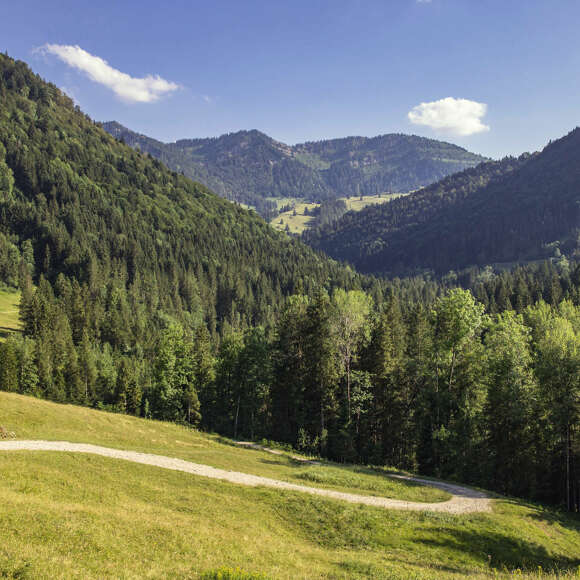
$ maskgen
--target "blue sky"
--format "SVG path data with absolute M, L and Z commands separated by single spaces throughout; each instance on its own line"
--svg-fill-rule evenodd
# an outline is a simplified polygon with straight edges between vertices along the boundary
M 577 32 L 580 19 L 580 2 L 574 0 L 298 0 L 128 1 L 18 1 L 4 2 L 0 24 L 0 50 L 29 63 L 37 73 L 70 93 L 86 113 L 96 120 L 117 120 L 133 129 L 168 142 L 179 138 L 212 136 L 253 127 L 287 143 L 352 135 L 374 135 L 393 132 L 412 133 L 455 142 L 471 150 L 495 157 L 541 148 L 548 140 L 561 136 L 580 123 L 580 45 Z

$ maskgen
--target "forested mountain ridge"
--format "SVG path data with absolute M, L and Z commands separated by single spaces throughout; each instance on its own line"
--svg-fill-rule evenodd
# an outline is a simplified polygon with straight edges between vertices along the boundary
M 199 306 L 193 304 L 199 297 L 208 321 L 214 319 L 221 323 L 229 319 L 233 307 L 250 324 L 263 322 L 265 314 L 300 283 L 304 288 L 331 280 L 349 283 L 357 277 L 354 273 L 318 255 L 303 244 L 271 230 L 259 217 L 214 195 L 204 187 L 168 170 L 159 162 L 116 141 L 76 108 L 70 99 L 32 73 L 25 64 L 2 55 L 0 59 L 0 96 L 2 103 L 0 114 L 0 187 L 2 191 L 2 234 L 28 250 L 27 258 L 37 280 L 42 274 L 53 283 L 61 273 L 87 283 L 93 277 L 119 277 L 128 286 L 149 277 L 173 309 L 193 311 Z M 259 285 L 261 297 L 248 310 L 248 297 Z M 182 293 L 194 278 L 199 288 L 186 299 Z
M 542 152 L 483 164 L 448 177 L 413 194 L 384 205 L 367 208 L 357 214 L 349 213 L 336 222 L 306 233 L 304 238 L 315 247 L 322 249 L 335 258 L 348 261 L 364 272 L 400 274 L 425 270 L 433 270 L 440 273 L 473 265 L 546 259 L 562 252 L 570 256 L 576 255 L 580 249 L 578 238 L 580 227 L 580 130 L 576 129 L 568 135 L 549 144 Z
M 227 134 L 217 138 L 183 140 L 166 144 L 136 133 L 115 122 L 103 123 L 105 130 L 130 145 L 159 158 L 171 168 L 203 183 L 222 196 L 256 206 L 259 211 L 264 208 L 264 197 L 295 197 L 313 200 L 333 199 L 349 195 L 368 195 L 392 191 L 408 191 L 433 182 L 444 176 L 481 163 L 484 158 L 452 144 L 410 135 L 389 134 L 371 138 L 357 137 L 311 142 L 290 146 L 281 143 L 256 130 Z
M 299 288 L 309 292 L 320 286 L 366 287 L 374 293 L 381 292 L 381 282 L 366 279 L 269 227 L 261 218 L 209 192 L 206 188 L 168 170 L 159 161 L 118 142 L 76 108 L 71 99 L 30 71 L 26 64 L 0 54 L 0 283 L 23 288 L 22 316 L 28 347 L 39 372 L 29 390 L 60 400 L 115 402 L 127 388 L 116 386 L 117 368 L 124 368 L 125 382 L 146 390 L 155 370 L 154 354 L 171 327 L 181 337 L 199 333 L 206 348 L 229 328 L 270 327 L 285 298 Z M 94 366 L 110 369 L 109 379 L 101 378 Z M 81 373 L 79 365 L 89 365 L 94 370 Z

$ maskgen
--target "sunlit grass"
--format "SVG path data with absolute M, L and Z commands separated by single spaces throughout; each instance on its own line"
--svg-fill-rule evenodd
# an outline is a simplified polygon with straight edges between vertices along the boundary
M 285 205 L 292 205 L 293 209 L 282 213 L 271 220 L 270 223 L 274 228 L 285 232 L 288 225 L 288 232 L 295 234 L 300 234 L 306 229 L 312 227 L 315 223 L 315 219 L 311 214 L 321 204 L 308 202 L 294 198 L 276 199 L 277 204 L 279 208 Z M 379 195 L 355 196 L 347 198 L 343 198 L 349 211 L 359 211 L 368 206 L 390 202 L 392 200 L 408 194 L 398 193 L 389 194 L 383 193 Z M 308 207 L 308 215 L 303 214 Z
M 350 197 L 349 199 L 343 198 L 349 211 L 359 211 L 370 205 L 373 205 L 385 203 L 406 195 L 405 193 L 383 193 L 379 195 L 358 196 Z
M 4 340 L 11 333 L 19 331 L 21 327 L 19 316 L 20 293 L 6 290 L 0 290 L 0 341 Z
M 312 225 L 314 221 L 314 217 L 311 215 L 312 211 L 320 205 L 316 203 L 310 203 L 299 201 L 294 202 L 294 208 L 288 211 L 281 213 L 270 221 L 270 224 L 275 228 L 282 231 L 286 231 L 286 226 L 288 226 L 290 233 L 299 234 Z M 309 215 L 304 215 L 305 209 L 308 208 Z
M 458 515 L 396 511 L 351 504 L 315 496 L 266 488 L 251 488 L 182 473 L 92 455 L 45 452 L 0 452 L 0 577 L 17 578 L 292 578 L 483 578 L 499 576 L 541 577 L 558 573 L 572 578 L 580 564 L 580 523 L 578 518 L 545 508 L 509 500 L 497 500 L 493 513 Z M 160 453 L 236 470 L 282 477 L 297 468 L 302 483 L 319 486 L 334 484 L 335 471 L 326 466 L 288 464 L 289 459 L 254 450 L 244 450 L 181 427 L 0 393 L 0 423 L 17 432 L 18 438 L 40 438 L 90 442 L 116 447 Z M 360 489 L 384 478 L 344 467 L 347 483 Z
M 312 474 L 317 474 L 316 487 L 380 496 L 411 501 L 437 502 L 449 499 L 449 494 L 438 489 L 389 478 L 363 468 L 351 468 L 327 462 L 322 466 L 313 466 L 293 459 L 289 454 L 275 455 L 262 451 L 240 448 L 230 441 L 221 437 L 204 434 L 178 425 L 103 412 L 71 405 L 60 405 L 41 400 L 8 393 L 0 393 L 0 424 L 15 432 L 18 439 L 43 439 L 90 443 L 175 457 L 234 471 L 239 471 L 312 486 Z

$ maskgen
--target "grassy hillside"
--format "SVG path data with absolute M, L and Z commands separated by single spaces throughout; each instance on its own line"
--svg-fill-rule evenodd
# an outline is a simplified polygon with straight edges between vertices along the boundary
M 233 470 L 300 483 L 312 483 L 319 487 L 357 492 L 413 501 L 442 501 L 449 498 L 449 494 L 439 490 L 402 481 L 393 481 L 377 475 L 373 470 L 357 466 L 349 469 L 326 462 L 319 466 L 308 465 L 291 459 L 288 455 L 277 456 L 261 451 L 240 448 L 229 440 L 216 436 L 207 435 L 170 423 L 143 420 L 138 418 L 96 411 L 81 407 L 60 405 L 36 399 L 30 399 L 1 392 L 0 425 L 10 426 L 10 430 L 15 431 L 19 439 L 32 439 L 65 440 L 75 442 L 87 442 L 113 447 L 171 456 L 224 469 Z
M 494 571 L 524 569 L 539 577 L 539 565 L 543 571 L 557 570 L 572 575 L 580 561 L 580 521 L 551 510 L 506 499 L 496 501 L 493 513 L 464 516 L 389 511 L 263 488 L 247 488 L 185 474 L 98 457 L 41 452 L 0 452 L 0 520 L 3 526 L 0 547 L 0 576 L 24 578 L 182 577 L 194 578 L 224 566 L 274 578 L 450 578 L 494 576 Z M 343 475 L 349 486 L 366 490 L 370 481 L 386 481 L 380 474 L 356 473 L 346 466 L 305 466 L 286 457 L 238 448 L 214 436 L 206 436 L 178 426 L 41 401 L 12 394 L 0 393 L 0 423 L 17 432 L 18 438 L 68 439 L 175 456 L 230 469 L 300 481 L 299 474 L 310 469 Z M 388 492 L 399 497 L 412 492 L 415 499 L 435 500 L 428 488 L 404 485 Z
M 304 200 L 289 198 L 284 198 L 284 203 L 277 205 L 292 205 L 293 208 L 277 215 L 270 220 L 270 224 L 276 229 L 282 231 L 286 231 L 287 224 L 290 233 L 299 234 L 312 227 L 316 224 L 316 220 L 312 213 L 322 204 L 314 202 L 305 202 Z M 360 211 L 366 207 L 386 203 L 408 194 L 395 193 L 393 194 L 371 195 L 346 198 L 341 198 L 346 204 L 347 211 Z M 308 208 L 309 215 L 305 215 L 305 208 Z
M 348 211 L 359 211 L 369 206 L 385 203 L 406 195 L 403 193 L 392 193 L 390 194 L 382 194 L 380 197 L 376 195 L 353 197 L 345 200 Z
M 0 290 L 0 341 L 5 339 L 11 333 L 19 331 L 21 326 L 19 318 L 19 313 L 20 293 L 11 291 Z
M 306 207 L 310 213 L 321 205 L 314 202 L 306 202 L 297 200 L 293 204 L 293 209 L 281 213 L 270 220 L 270 224 L 276 229 L 282 231 L 286 231 L 287 225 L 290 233 L 296 234 L 300 234 L 306 229 L 312 226 L 315 221 L 314 215 L 304 215 Z

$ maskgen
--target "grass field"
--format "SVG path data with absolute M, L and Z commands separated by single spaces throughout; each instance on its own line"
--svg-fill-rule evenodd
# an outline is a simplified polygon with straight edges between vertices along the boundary
M 279 199 L 271 198 L 277 202 L 279 209 L 285 205 L 292 205 L 293 209 L 280 214 L 271 220 L 270 223 L 273 227 L 281 231 L 286 231 L 287 225 L 290 233 L 299 234 L 314 224 L 314 218 L 310 215 L 303 215 L 306 207 L 310 213 L 321 204 L 311 203 L 295 198 L 287 198 Z M 367 206 L 385 203 L 402 196 L 407 195 L 400 193 L 389 194 L 383 193 L 379 198 L 377 195 L 357 197 L 342 198 L 345 202 L 349 211 L 359 211 Z
M 271 220 L 270 224 L 275 228 L 282 231 L 286 231 L 286 226 L 288 225 L 290 233 L 299 234 L 307 228 L 311 226 L 315 218 L 310 215 L 303 215 L 306 207 L 310 212 L 320 205 L 316 203 L 309 203 L 296 200 L 297 201 L 292 202 L 294 205 L 294 209 L 280 214 Z M 295 210 L 296 215 L 293 214 Z
M 0 290 L 0 341 L 5 339 L 9 334 L 20 330 L 19 309 L 20 293 L 3 290 Z
M 0 453 L 0 578 L 218 578 L 217 568 L 241 568 L 248 573 L 245 577 L 296 578 L 450 578 L 504 576 L 517 569 L 534 578 L 557 571 L 575 577 L 580 560 L 580 521 L 556 511 L 507 499 L 497 500 L 493 513 L 458 516 L 385 510 L 291 492 L 260 488 L 249 488 L 166 470 L 90 455 L 24 451 Z M 240 449 L 217 437 L 200 434 L 178 426 L 45 402 L 13 394 L 0 393 L 0 423 L 16 432 L 18 438 L 64 439 L 170 455 L 229 469 L 289 480 L 294 471 L 317 469 L 340 478 L 339 484 L 363 489 L 371 479 L 385 480 L 381 475 L 359 474 L 347 467 L 301 465 L 288 459 L 254 450 Z M 417 497 L 426 499 L 429 488 L 412 486 Z M 398 494 L 410 493 L 410 488 L 391 491 Z
M 348 199 L 344 199 L 345 202 L 349 211 L 359 211 L 370 205 L 373 205 L 385 203 L 406 195 L 405 193 L 394 193 L 390 194 L 384 193 L 379 198 L 375 195 L 369 196 L 356 197 L 351 197 Z
M 301 484 L 339 490 L 413 501 L 435 502 L 449 499 L 450 495 L 441 490 L 408 482 L 386 478 L 370 468 L 358 467 L 346 467 L 330 463 L 317 466 L 302 463 L 291 458 L 288 454 L 274 455 L 258 450 L 241 448 L 228 439 L 204 434 L 173 424 L 96 411 L 91 409 L 69 405 L 60 405 L 36 399 L 0 392 L 0 424 L 15 432 L 19 439 L 42 439 L 92 443 L 106 446 L 171 456 L 220 468 L 274 478 Z

